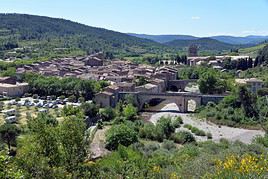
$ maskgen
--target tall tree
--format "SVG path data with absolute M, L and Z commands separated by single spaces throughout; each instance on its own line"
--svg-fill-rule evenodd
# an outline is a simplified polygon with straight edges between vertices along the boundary
M 256 105 L 255 107 L 256 102 L 256 98 L 254 98 L 254 96 L 249 92 L 245 86 L 241 86 L 239 89 L 239 98 L 243 107 L 244 110 L 247 117 L 256 117 L 257 119 L 258 115 L 258 112 L 256 110 Z
M 11 146 L 16 144 L 16 139 L 20 132 L 20 130 L 16 125 L 12 124 L 4 123 L 6 124 L 3 124 L 0 128 L 0 134 L 1 140 L 3 140 L 8 146 L 8 150 L 10 154 L 11 152 Z

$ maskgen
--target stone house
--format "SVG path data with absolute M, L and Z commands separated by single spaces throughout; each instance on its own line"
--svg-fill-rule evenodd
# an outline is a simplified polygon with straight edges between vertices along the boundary
M 248 88 L 252 93 L 256 93 L 259 89 L 263 88 L 264 84 L 265 83 L 261 80 L 256 78 L 251 78 L 247 79 L 235 79 L 235 82 L 240 85 L 246 85 Z
M 4 83 L 0 83 L 0 94 L 5 95 L 3 96 L 18 97 L 24 95 L 25 93 L 29 91 L 29 87 L 28 83 L 20 83 L 12 84 Z
M 117 100 L 115 94 L 105 91 L 103 92 L 99 92 L 101 93 L 96 94 L 94 99 L 95 103 L 100 105 L 100 107 L 115 107 L 116 105 Z

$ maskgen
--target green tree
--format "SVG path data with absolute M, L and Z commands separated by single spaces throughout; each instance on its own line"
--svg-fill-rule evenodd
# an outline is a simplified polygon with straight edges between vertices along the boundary
M 91 118 L 96 117 L 99 111 L 99 107 L 94 103 L 86 103 L 88 102 L 84 103 L 81 105 L 82 112 L 83 111 L 85 116 L 87 116 Z
M 10 154 L 11 152 L 11 146 L 16 144 L 16 139 L 20 132 L 20 130 L 17 126 L 13 124 L 6 123 L 4 124 L 0 127 L 0 134 L 1 140 L 5 142 L 8 146 L 8 150 Z
M 131 128 L 124 124 L 119 124 L 121 125 L 115 125 L 113 126 L 107 131 L 106 136 L 106 148 L 110 150 L 114 150 L 117 149 L 120 144 L 124 146 L 128 146 L 138 141 L 138 136 L 136 132 Z
M 133 104 L 130 104 L 126 105 L 123 109 L 123 114 L 126 118 L 128 120 L 132 120 L 132 121 L 136 119 L 137 113 L 138 112 L 137 108 L 132 105 Z
M 24 178 L 24 176 L 21 170 L 17 168 L 16 163 L 10 157 L 6 155 L 1 152 L 0 155 L 0 178 L 6 178 L 19 179 Z
M 208 94 L 222 93 L 226 91 L 227 87 L 227 86 L 226 82 L 218 78 L 217 75 L 213 72 L 206 72 L 205 74 L 204 72 L 198 82 L 200 91 L 201 93 Z
M 256 110 L 256 97 L 255 97 L 249 92 L 245 86 L 241 86 L 240 88 L 239 86 L 239 98 L 241 102 L 243 108 L 247 117 L 256 117 L 257 119 L 258 115 L 258 112 Z
M 102 109 L 99 110 L 99 114 L 103 121 L 110 121 L 114 119 L 116 115 L 114 109 L 113 109 L 110 107 Z
M 86 144 L 84 140 L 84 135 L 86 130 L 86 126 L 84 120 L 76 117 L 66 117 L 60 127 L 59 132 L 60 136 L 60 140 L 59 140 L 62 146 L 63 156 L 64 165 L 66 166 L 68 171 L 71 172 L 77 170 L 80 163 L 81 163 L 85 160 L 86 154 Z

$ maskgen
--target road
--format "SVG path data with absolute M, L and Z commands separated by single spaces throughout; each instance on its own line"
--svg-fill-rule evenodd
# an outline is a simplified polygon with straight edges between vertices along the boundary
M 222 126 L 220 127 L 217 125 L 203 120 L 197 119 L 192 115 L 190 114 L 184 114 L 172 112 L 160 112 L 151 116 L 150 121 L 155 124 L 162 116 L 170 116 L 172 117 L 181 116 L 183 120 L 184 124 L 189 124 L 203 130 L 207 133 L 210 132 L 213 136 L 212 140 L 216 142 L 220 140 L 222 138 L 224 138 L 230 141 L 235 141 L 237 140 L 247 144 L 251 143 L 254 138 L 259 135 L 264 136 L 266 132 L 259 130 L 250 130 L 246 129 L 234 128 L 226 126 Z M 161 109 L 163 111 L 175 111 L 179 109 L 175 103 L 170 103 Z M 208 137 L 205 137 L 195 136 L 197 141 L 206 141 Z M 184 130 L 188 130 L 182 127 L 178 129 L 175 130 L 177 131 Z
M 106 131 L 111 127 L 107 127 L 107 126 L 102 129 L 98 129 L 95 134 L 93 139 L 90 145 L 90 151 L 92 152 L 91 157 L 93 159 L 97 159 L 104 156 L 108 154 L 109 152 L 105 147 L 105 135 Z

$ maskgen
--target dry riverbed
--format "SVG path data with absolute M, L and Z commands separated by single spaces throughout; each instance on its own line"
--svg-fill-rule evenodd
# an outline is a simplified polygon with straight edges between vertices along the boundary
M 154 114 L 151 116 L 149 121 L 155 124 L 162 116 L 170 116 L 172 117 L 181 116 L 183 120 L 184 124 L 189 124 L 208 133 L 212 133 L 212 140 L 216 142 L 220 140 L 222 138 L 224 138 L 230 141 L 235 141 L 237 140 L 247 144 L 251 143 L 254 138 L 259 135 L 264 136 L 266 132 L 259 130 L 250 130 L 246 129 L 234 128 L 226 126 L 219 126 L 210 122 L 204 121 L 205 120 L 196 119 L 193 115 L 189 114 L 184 114 L 172 112 L 164 112 L 165 111 L 175 111 L 179 109 L 175 103 L 170 103 L 161 109 L 163 112 L 161 112 Z M 195 136 L 197 141 L 206 141 L 207 137 L 206 136 L 202 137 L 199 136 Z M 184 128 L 182 124 L 182 128 L 176 129 L 176 131 L 183 130 L 188 130 Z

